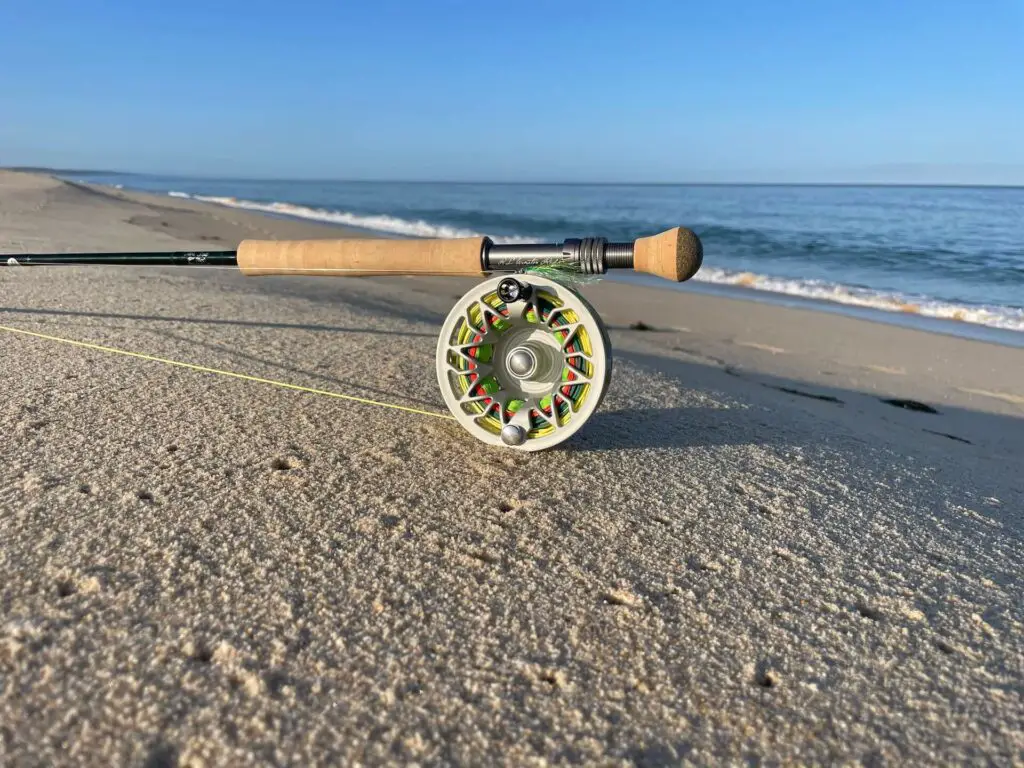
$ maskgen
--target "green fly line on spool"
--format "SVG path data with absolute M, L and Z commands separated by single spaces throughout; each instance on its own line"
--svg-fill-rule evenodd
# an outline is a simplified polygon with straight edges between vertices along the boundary
M 481 380 L 479 374 L 474 371 L 479 363 L 491 363 L 494 353 L 494 345 L 481 343 L 488 326 L 501 333 L 508 325 L 509 310 L 494 292 L 480 299 L 496 312 L 484 312 L 478 303 L 471 306 L 461 324 L 457 327 L 454 340 L 455 344 L 465 349 L 465 355 L 472 359 L 468 360 L 460 355 L 450 355 L 452 365 L 466 372 L 460 378 L 460 396 L 465 396 L 471 387 L 476 390 L 474 394 L 478 396 L 495 394 L 501 388 L 497 378 L 492 374 Z M 501 423 L 493 414 L 492 399 L 486 398 L 467 403 L 465 408 L 477 414 L 489 414 L 478 420 L 481 425 L 496 433 L 500 431 Z M 517 410 L 519 406 L 508 403 L 509 410 Z
M 594 353 L 589 334 L 573 309 L 562 309 L 564 303 L 548 291 L 538 290 L 523 312 L 523 317 L 530 323 L 550 330 L 565 354 L 565 363 L 562 367 L 557 395 L 550 393 L 541 398 L 529 414 L 528 439 L 546 436 L 557 430 L 553 420 L 560 426 L 567 424 L 585 400 L 590 390 L 590 384 L 577 381 L 580 375 L 588 379 L 593 375 L 593 368 L 588 358 Z M 509 327 L 510 310 L 494 291 L 483 296 L 469 308 L 454 330 L 452 341 L 455 346 L 464 349 L 464 355 L 449 353 L 449 362 L 460 371 L 459 395 L 480 398 L 463 404 L 464 408 L 477 415 L 476 423 L 494 434 L 499 433 L 504 423 L 498 410 L 502 404 L 490 396 L 501 391 L 501 383 L 493 373 L 481 378 L 475 371 L 477 364 L 491 363 L 494 356 L 494 343 L 483 343 L 489 330 L 502 335 Z M 510 399 L 504 405 L 506 422 L 527 403 L 521 399 Z

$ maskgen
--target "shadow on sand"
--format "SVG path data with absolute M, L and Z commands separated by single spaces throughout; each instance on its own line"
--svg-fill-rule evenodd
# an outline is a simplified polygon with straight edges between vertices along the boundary
M 663 409 L 643 408 L 634 410 L 600 411 L 593 414 L 583 429 L 564 445 L 564 450 L 574 452 L 608 451 L 646 449 L 666 449 L 748 444 L 757 441 L 754 433 L 748 429 L 749 421 L 747 416 L 731 409 L 692 407 L 671 407 Z
M 0 307 L 0 314 L 118 320 L 168 322 L 173 323 L 224 326 L 229 326 L 342 333 L 386 335 L 427 338 L 437 338 L 432 334 L 406 331 L 310 324 L 284 323 L 212 318 L 168 316 L 45 309 L 9 307 Z

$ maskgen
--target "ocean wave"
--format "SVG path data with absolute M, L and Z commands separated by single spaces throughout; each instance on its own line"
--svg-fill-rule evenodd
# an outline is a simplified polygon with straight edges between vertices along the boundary
M 230 197 L 191 195 L 179 192 L 168 192 L 170 196 L 183 197 L 236 208 L 284 215 L 311 220 L 332 223 L 385 233 L 428 238 L 455 238 L 478 237 L 487 233 L 419 220 L 409 220 L 383 214 L 369 215 L 315 208 L 284 202 L 263 203 Z M 536 243 L 538 239 L 515 236 L 489 235 L 495 243 Z
M 694 277 L 694 281 L 723 285 L 737 286 L 755 290 L 847 305 L 969 323 L 1008 330 L 1024 332 L 1024 309 L 1001 306 L 979 306 L 947 302 L 928 297 L 879 291 L 810 279 L 785 278 L 747 272 L 736 272 L 705 266 Z
M 167 191 L 168 196 L 179 198 L 189 198 L 193 197 L 189 193 L 177 191 Z

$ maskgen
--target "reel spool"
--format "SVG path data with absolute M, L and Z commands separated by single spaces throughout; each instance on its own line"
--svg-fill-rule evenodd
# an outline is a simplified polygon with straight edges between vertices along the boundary
M 442 328 L 436 351 L 436 368 L 442 395 L 450 411 L 467 431 L 487 444 L 529 451 L 543 450 L 558 445 L 576 433 L 601 404 L 611 377 L 611 345 L 605 327 L 591 305 L 575 290 L 551 278 L 528 273 L 489 279 L 466 293 L 451 310 Z

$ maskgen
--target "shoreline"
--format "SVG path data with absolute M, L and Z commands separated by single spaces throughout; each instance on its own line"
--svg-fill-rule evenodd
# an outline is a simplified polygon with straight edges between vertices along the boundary
M 1012 348 L 1024 348 L 1024 332 L 968 322 L 845 304 L 809 297 L 753 289 L 738 285 L 724 285 L 704 282 L 690 281 L 679 286 L 655 284 L 655 277 L 648 281 L 642 277 L 610 275 L 608 279 L 621 281 L 661 290 L 679 291 L 790 308 L 802 309 L 841 316 L 876 324 L 916 330 L 961 339 L 991 343 Z
M 679 285 L 671 285 L 645 275 L 609 273 L 608 280 L 672 291 L 687 291 L 779 306 L 797 307 L 889 325 L 908 328 L 955 337 L 988 342 L 1017 348 L 1024 347 L 1024 331 L 978 322 L 939 317 L 912 309 L 889 309 L 767 289 L 762 290 L 742 285 L 695 280 Z M 151 195 L 158 200 L 164 196 L 232 210 L 244 210 L 260 215 L 299 222 L 315 222 L 361 237 L 381 237 L 397 239 L 415 238 L 423 236 L 337 223 L 309 216 L 237 206 L 175 194 L 124 188 L 134 194 Z M 111 193 L 122 191 L 111 185 L 70 179 L 54 173 L 54 178 Z M 981 310 L 985 305 L 963 304 L 967 311 Z M 947 300 L 933 299 L 941 303 L 952 304 Z M 790 278 L 768 278 L 783 280 Z

